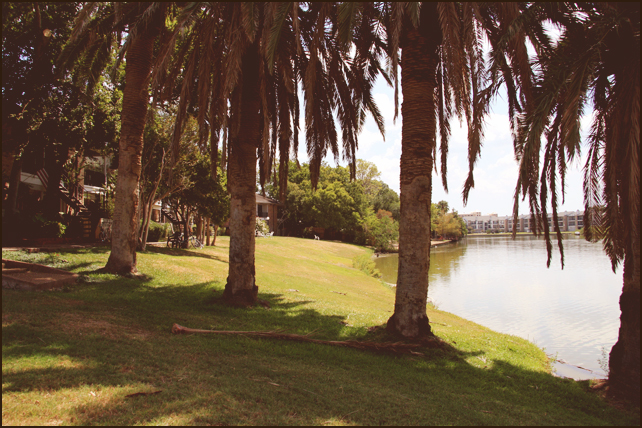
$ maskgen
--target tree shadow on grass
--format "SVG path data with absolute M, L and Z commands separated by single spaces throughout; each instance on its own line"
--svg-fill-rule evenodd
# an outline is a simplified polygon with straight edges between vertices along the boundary
M 229 263 L 228 260 L 220 257 L 202 253 L 198 250 L 184 249 L 177 249 L 158 247 L 148 247 L 146 252 L 149 252 L 168 255 L 182 257 L 197 257 L 209 259 L 219 261 L 225 263 Z
M 205 335 L 171 335 L 170 330 L 174 321 L 193 328 L 232 330 L 283 330 L 304 335 L 315 330 L 321 338 L 340 340 L 348 338 L 342 316 L 323 314 L 307 306 L 311 301 L 292 301 L 279 294 L 263 294 L 259 297 L 270 302 L 271 310 L 260 307 L 241 309 L 210 303 L 212 295 L 221 294 L 223 284 L 216 282 L 156 288 L 131 280 L 116 277 L 104 284 L 84 287 L 71 293 L 41 294 L 34 300 L 27 293 L 3 292 L 3 395 L 44 391 L 51 397 L 38 396 L 38 400 L 57 400 L 59 391 L 72 398 L 60 418 L 74 417 L 65 422 L 80 424 L 272 424 L 391 424 L 491 424 L 612 423 L 614 416 L 597 400 L 587 395 L 585 384 L 562 380 L 545 373 L 527 370 L 504 361 L 491 361 L 486 368 L 474 367 L 466 360 L 483 352 L 417 356 L 395 356 L 308 343 L 241 336 Z M 126 398 L 127 393 L 158 391 L 162 393 Z M 22 409 L 37 415 L 38 409 L 21 403 Z M 635 423 L 629 418 L 623 417 L 619 423 Z M 573 402 L 572 409 L 559 404 Z M 97 395 L 88 395 L 87 386 Z
M 71 361 L 70 367 L 55 365 L 4 371 L 3 394 L 45 391 L 54 399 L 59 390 L 71 399 L 70 412 L 76 424 L 117 424 L 121 425 L 170 423 L 189 424 L 320 424 L 324 423 L 368 425 L 377 424 L 532 424 L 609 422 L 614 419 L 603 419 L 609 410 L 587 394 L 585 384 L 561 380 L 544 373 L 529 371 L 503 361 L 495 361 L 489 369 L 474 368 L 463 359 L 429 359 L 418 357 L 394 357 L 307 343 L 297 343 L 244 337 L 159 335 L 145 342 L 91 335 L 66 344 L 64 335 L 59 334 L 54 338 L 45 336 L 34 326 L 3 328 L 4 361 L 14 361 L 22 357 L 67 359 Z M 161 391 L 158 395 L 125 396 L 131 393 Z M 40 346 L 35 336 L 45 337 L 52 345 Z M 559 402 L 568 403 L 570 398 L 575 407 L 561 407 Z M 623 417 L 619 423 L 635 423 L 634 419 Z M 88 396 L 87 386 L 97 394 Z M 21 343 L 16 342 L 16 335 L 23 337 Z

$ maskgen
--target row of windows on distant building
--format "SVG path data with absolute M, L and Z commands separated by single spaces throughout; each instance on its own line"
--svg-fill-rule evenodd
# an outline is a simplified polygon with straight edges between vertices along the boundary
M 465 222 L 469 233 L 477 233 L 489 231 L 499 231 L 512 232 L 513 228 L 513 216 L 498 216 L 494 213 L 482 216 L 480 212 L 472 212 L 474 213 L 459 215 Z M 579 211 L 570 211 L 558 213 L 558 224 L 561 231 L 574 231 L 583 228 L 583 212 Z M 530 214 L 518 216 L 517 225 L 517 232 L 532 232 L 535 225 L 531 218 Z M 553 222 L 552 215 L 548 214 L 548 221 L 549 226 L 553 231 Z

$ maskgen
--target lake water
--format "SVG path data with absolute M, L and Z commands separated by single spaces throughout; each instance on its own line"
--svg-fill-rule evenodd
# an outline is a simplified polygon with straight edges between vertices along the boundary
M 438 308 L 501 332 L 523 337 L 544 348 L 547 354 L 568 364 L 558 362 L 553 366 L 558 375 L 580 379 L 605 377 L 599 360 L 603 359 L 603 348 L 608 353 L 616 341 L 619 327 L 619 298 L 622 287 L 622 268 L 613 273 L 609 259 L 603 252 L 601 243 L 591 243 L 573 235 L 564 235 L 565 268 L 561 270 L 559 251 L 555 242 L 551 267 L 546 269 L 546 251 L 543 239 L 532 236 L 519 236 L 514 240 L 507 236 L 470 236 L 460 242 L 432 248 L 428 297 Z M 395 254 L 375 259 L 385 282 L 396 283 L 398 256 Z

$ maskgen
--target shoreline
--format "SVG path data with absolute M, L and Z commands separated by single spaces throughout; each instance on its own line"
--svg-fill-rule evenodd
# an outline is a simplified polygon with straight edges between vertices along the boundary
M 394 243 L 396 244 L 392 244 L 392 251 L 379 253 L 375 252 L 373 254 L 373 258 L 376 257 L 384 256 L 392 254 L 398 254 L 399 250 L 398 243 Z M 454 243 L 458 241 L 450 240 L 439 241 L 435 240 L 431 240 L 431 244 L 430 246 L 431 248 L 439 246 Z M 373 247 L 369 247 L 367 248 L 371 248 Z
M 575 381 L 596 380 L 602 380 L 608 377 L 600 371 L 595 371 L 560 359 L 556 359 L 556 355 L 547 355 L 550 360 L 551 374 L 556 377 L 566 379 L 571 379 Z M 455 241 L 431 241 L 431 248 L 457 242 Z M 394 255 L 398 255 L 398 252 L 392 252 L 390 253 L 379 253 L 376 257 L 373 253 L 372 261 L 379 257 L 390 257 Z M 388 282 L 381 278 L 380 279 L 381 282 L 392 289 L 396 289 L 397 284 Z M 538 346 L 542 351 L 546 352 L 545 348 L 532 341 L 535 346 Z M 490 234 L 493 235 L 498 235 L 503 237 L 510 236 L 510 232 L 505 234 Z M 429 296 L 426 300 L 428 304 L 435 304 Z M 476 234 L 475 236 L 489 236 L 486 234 Z M 460 317 L 462 316 L 455 313 L 447 312 Z M 524 340 L 531 340 L 520 336 Z M 567 234 L 573 234 L 573 232 L 567 232 Z M 486 327 L 492 330 L 492 327 Z M 531 233 L 523 233 L 529 235 Z

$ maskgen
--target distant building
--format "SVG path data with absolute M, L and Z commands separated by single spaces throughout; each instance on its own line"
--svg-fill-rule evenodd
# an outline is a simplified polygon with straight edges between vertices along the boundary
M 263 196 L 257 193 L 256 196 L 256 216 L 265 220 L 267 223 L 271 232 L 277 232 L 278 236 L 278 209 L 279 205 L 283 205 L 278 201 L 268 197 Z
M 483 215 L 479 212 L 473 212 L 469 214 L 459 214 L 466 224 L 469 233 L 484 233 L 489 230 L 501 232 L 512 232 L 513 228 L 513 216 L 498 216 L 495 212 L 488 215 Z M 558 213 L 558 223 L 561 231 L 574 231 L 583 227 L 583 211 L 567 211 Z M 525 214 L 518 217 L 516 228 L 518 232 L 532 232 L 532 223 L 530 214 Z M 553 231 L 552 218 L 552 214 L 548 214 L 548 220 L 549 226 Z

